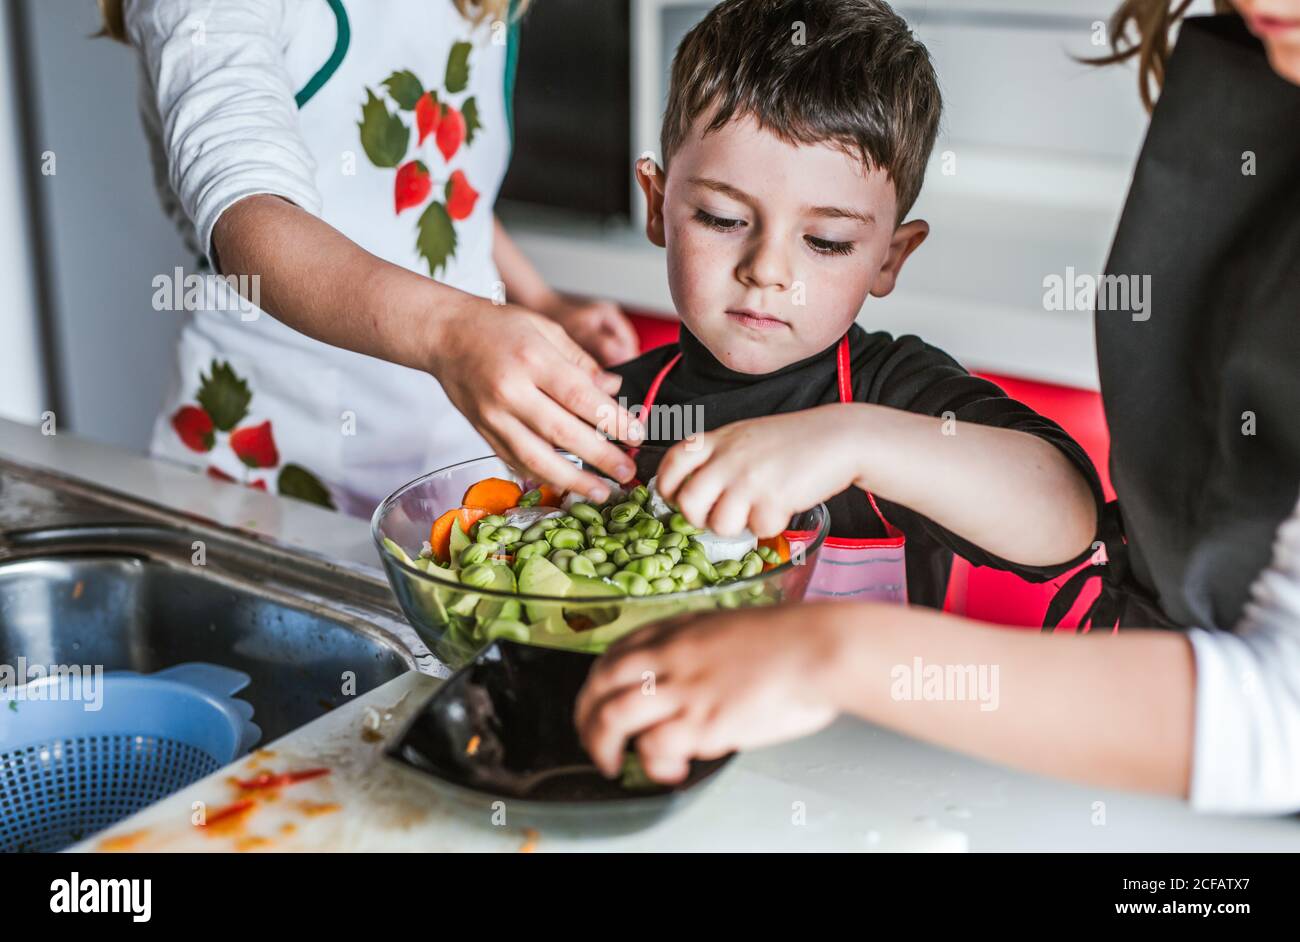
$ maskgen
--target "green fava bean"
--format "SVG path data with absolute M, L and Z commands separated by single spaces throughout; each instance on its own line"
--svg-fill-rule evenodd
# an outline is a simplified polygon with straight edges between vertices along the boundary
M 602 563 L 597 564 L 595 568 L 598 577 L 607 578 L 615 574 L 618 570 L 617 565 L 611 561 L 607 561 Z
M 677 590 L 677 585 L 673 579 L 665 576 L 654 579 L 650 584 L 652 591 L 656 594 L 663 594 L 673 592 Z
M 566 527 L 562 527 L 551 531 L 547 535 L 547 539 L 551 546 L 557 549 L 579 549 L 585 545 L 585 538 L 580 530 Z
M 675 565 L 681 561 L 681 551 L 678 547 L 672 546 L 665 548 L 661 545 L 660 553 L 670 559 L 672 564 Z
M 515 552 L 516 561 L 522 561 L 536 555 L 545 555 L 549 550 L 549 545 L 544 541 L 540 540 L 535 542 L 526 542 Z
M 683 515 L 679 512 L 675 512 L 671 517 L 669 521 L 669 529 L 673 532 L 690 536 L 703 532 L 689 523 Z
M 582 523 L 589 524 L 603 525 L 604 520 L 600 511 L 597 507 L 587 503 L 580 503 L 573 505 L 570 509 L 570 515 Z
M 584 533 L 589 541 L 593 541 L 597 538 L 607 536 L 606 528 L 602 525 L 598 524 L 593 524 L 584 528 Z
M 634 596 L 643 596 L 650 593 L 650 583 L 638 573 L 631 572 L 624 570 L 613 574 L 610 578 L 613 583 L 623 590 L 626 594 Z
M 743 558 L 740 573 L 740 578 L 750 578 L 755 576 L 762 572 L 763 566 L 763 559 L 756 553 L 751 551 Z
M 779 554 L 775 548 L 767 545 L 758 547 L 757 552 L 765 563 L 775 565 L 779 564 L 781 560 Z
M 580 555 L 572 557 L 569 561 L 568 572 L 574 574 L 578 574 L 594 578 L 597 576 L 596 565 L 591 559 Z
M 523 540 L 530 543 L 535 542 L 544 538 L 547 532 L 557 528 L 559 525 L 555 518 L 546 518 L 538 521 L 525 530 L 522 536 Z
M 642 557 L 651 556 L 658 551 L 658 543 L 656 540 L 644 539 L 638 539 L 633 542 L 629 548 L 630 554 L 635 557 Z
M 491 565 L 479 563 L 460 571 L 460 580 L 463 584 L 478 588 L 486 588 L 494 582 L 494 575 Z
M 638 485 L 630 491 L 627 497 L 628 502 L 633 502 L 639 507 L 645 504 L 649 499 L 649 490 L 643 485 Z
M 626 566 L 633 560 L 627 549 L 620 546 L 609 558 L 618 566 Z
M 477 531 L 475 538 L 475 542 L 481 544 L 493 544 L 497 542 L 496 535 L 498 527 L 494 526 L 485 527 L 480 526 Z
M 478 564 L 484 563 L 490 554 L 490 549 L 486 544 L 476 543 L 469 546 L 460 553 L 459 562 L 462 569 L 466 569 Z
M 497 529 L 494 535 L 495 541 L 504 544 L 511 544 L 521 540 L 522 532 L 519 528 L 512 526 L 504 526 Z
M 661 547 L 668 548 L 676 548 L 680 549 L 686 545 L 688 541 L 688 537 L 684 534 L 679 532 L 668 532 L 663 535 L 660 540 Z
M 608 555 L 606 551 L 597 547 L 594 547 L 584 550 L 579 554 L 597 564 L 608 561 Z
M 683 585 L 690 585 L 700 580 L 700 573 L 693 565 L 682 563 L 672 567 L 668 575 Z
M 718 562 L 715 566 L 718 576 L 722 578 L 732 578 L 736 576 L 741 572 L 742 566 L 741 560 L 733 559 L 727 559 Z
M 637 522 L 632 529 L 639 538 L 657 539 L 664 535 L 664 525 L 658 520 L 652 517 Z
M 641 507 L 637 504 L 630 501 L 626 501 L 613 507 L 610 512 L 610 522 L 616 524 L 630 524 L 636 516 Z
M 506 517 L 494 514 L 482 517 L 478 522 L 479 528 L 492 527 L 499 527 L 506 524 Z

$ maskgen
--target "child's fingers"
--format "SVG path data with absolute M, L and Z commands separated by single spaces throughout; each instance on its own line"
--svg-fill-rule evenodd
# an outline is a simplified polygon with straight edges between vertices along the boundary
M 575 701 L 574 716 L 577 727 L 581 729 L 588 723 L 597 705 L 614 692 L 624 688 L 637 687 L 648 677 L 654 679 L 662 672 L 659 660 L 654 651 L 646 647 L 639 647 L 619 650 L 612 648 L 596 661 Z M 650 629 L 643 629 L 637 636 Z
M 683 713 L 667 719 L 640 733 L 636 742 L 636 750 L 647 776 L 663 784 L 676 784 L 685 779 L 690 769 L 690 760 L 694 754 L 697 736 L 696 725 Z
M 675 501 L 681 512 L 693 526 L 702 528 L 706 527 L 712 509 L 722 494 L 728 483 L 728 476 L 719 454 L 696 468 L 678 490 Z
M 774 500 L 754 504 L 750 509 L 747 523 L 748 527 L 753 534 L 761 539 L 774 537 L 784 532 L 795 510 L 780 505 Z
M 507 459 L 512 466 L 563 491 L 572 490 L 582 493 L 594 500 L 601 500 L 600 495 L 608 498 L 608 486 L 591 473 L 580 469 L 571 461 L 559 454 L 552 445 L 514 416 L 505 416 L 497 422 L 499 434 L 508 444 L 513 460 Z
M 680 442 L 668 450 L 657 469 L 656 488 L 665 500 L 676 504 L 675 495 L 682 484 L 694 470 L 709 460 L 712 453 L 713 438 L 707 434 L 701 434 L 695 440 Z
M 740 488 L 733 485 L 724 490 L 713 506 L 707 521 L 709 529 L 721 536 L 728 537 L 739 535 L 745 528 L 751 512 L 750 497 Z
M 527 409 L 521 409 L 517 418 L 531 427 L 533 434 L 552 449 L 561 448 L 580 458 L 590 467 L 599 468 L 616 480 L 627 481 L 636 473 L 634 465 L 625 453 L 607 440 L 597 431 L 543 395 L 538 394 Z M 584 472 L 579 472 L 586 483 L 581 492 L 590 496 L 594 476 Z M 572 463 L 557 455 L 559 459 L 576 471 Z M 561 482 L 551 482 L 558 486 Z
M 640 423 L 634 422 L 628 410 L 602 391 L 594 378 L 577 374 L 563 368 L 554 369 L 549 366 L 537 381 L 538 387 L 565 410 L 594 430 L 593 434 L 603 442 L 606 434 L 634 445 L 640 443 L 643 437 Z
M 627 741 L 643 731 L 679 713 L 681 708 L 671 691 L 656 685 L 648 693 L 646 688 L 638 684 L 611 693 L 594 706 L 584 723 L 578 727 L 579 737 L 597 767 L 608 776 L 616 774 L 620 768 Z

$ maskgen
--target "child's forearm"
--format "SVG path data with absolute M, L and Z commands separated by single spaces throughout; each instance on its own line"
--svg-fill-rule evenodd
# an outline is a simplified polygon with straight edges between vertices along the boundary
M 488 302 L 373 256 L 314 215 L 278 197 L 265 195 L 242 199 L 221 216 L 214 230 L 213 241 L 222 274 L 258 276 L 261 307 L 295 330 L 326 343 L 420 370 L 431 370 L 441 334 L 452 319 Z
M 1086 480 L 1056 447 L 1030 434 L 971 423 L 959 423 L 875 405 L 853 404 L 858 445 L 860 476 L 855 483 L 875 494 L 924 514 L 945 528 L 1001 558 L 1024 565 L 1047 566 L 1068 562 L 1088 549 L 1096 533 L 1096 503 Z
M 836 659 L 836 695 L 842 710 L 935 744 L 1029 771 L 1110 787 L 1128 788 L 1186 797 L 1189 787 L 1194 737 L 1195 667 L 1190 643 L 1182 633 L 1141 630 L 1106 636 L 1044 635 L 976 623 L 930 611 L 837 603 L 828 613 L 839 621 L 844 655 Z M 966 688 L 935 679 L 964 677 Z M 937 691 L 948 699 L 929 699 Z

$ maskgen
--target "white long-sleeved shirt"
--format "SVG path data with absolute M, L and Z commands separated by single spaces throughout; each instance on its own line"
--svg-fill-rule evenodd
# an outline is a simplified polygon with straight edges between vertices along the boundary
M 1196 713 L 1190 801 L 1200 811 L 1248 813 L 1289 813 L 1300 810 L 1300 510 L 1300 505 L 1278 530 L 1271 563 L 1252 585 L 1251 597 L 1234 632 L 1192 629 L 1189 634 L 1196 660 Z

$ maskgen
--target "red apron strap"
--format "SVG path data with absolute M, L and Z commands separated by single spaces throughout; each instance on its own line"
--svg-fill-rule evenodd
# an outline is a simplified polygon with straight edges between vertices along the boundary
M 679 352 L 670 359 L 654 378 L 647 391 L 642 407 L 642 415 L 648 423 L 648 415 L 656 400 L 660 387 L 669 373 L 676 365 L 683 355 Z
M 837 353 L 837 377 L 840 403 L 853 403 L 852 381 L 849 336 L 847 332 L 840 341 Z M 866 495 L 873 511 L 888 533 L 892 535 L 898 532 L 883 515 L 878 506 L 873 495 L 867 490 Z

